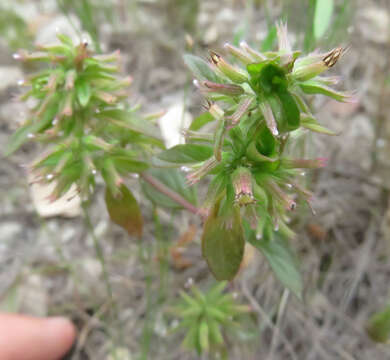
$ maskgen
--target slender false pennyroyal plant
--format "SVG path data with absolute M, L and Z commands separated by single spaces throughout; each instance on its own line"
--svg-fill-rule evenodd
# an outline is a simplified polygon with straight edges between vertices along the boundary
M 87 200 L 94 191 L 96 175 L 100 173 L 106 185 L 106 200 L 108 211 L 112 220 L 126 229 L 130 234 L 141 235 L 143 222 L 138 205 L 134 197 L 122 180 L 125 175 L 140 173 L 149 167 L 147 160 L 153 147 L 163 147 L 157 127 L 137 113 L 137 108 L 131 108 L 125 101 L 128 95 L 127 87 L 131 84 L 131 77 L 118 78 L 120 53 L 116 52 L 108 55 L 93 55 L 85 41 L 75 46 L 68 36 L 58 34 L 59 44 L 38 47 L 36 52 L 19 51 L 13 57 L 25 62 L 39 62 L 47 64 L 46 68 L 21 81 L 20 85 L 29 89 L 21 96 L 22 100 L 32 100 L 35 104 L 28 119 L 12 136 L 5 154 L 10 155 L 29 139 L 47 144 L 46 152 L 30 166 L 37 182 L 55 182 L 55 187 L 49 199 L 53 201 L 69 191 L 73 184 L 83 200 Z
M 159 155 L 160 159 L 193 167 L 186 179 L 191 186 L 207 176 L 211 178 L 206 198 L 201 209 L 206 218 L 202 238 L 203 255 L 216 278 L 220 280 L 232 279 L 238 271 L 243 257 L 245 241 L 248 241 L 261 250 L 283 282 L 299 294 L 300 284 L 292 285 L 291 274 L 296 272 L 295 263 L 284 239 L 293 234 L 287 224 L 287 214 L 296 208 L 296 198 L 302 198 L 310 206 L 312 195 L 301 183 L 298 176 L 302 169 L 315 169 L 325 166 L 326 160 L 322 158 L 310 159 L 295 159 L 289 155 L 289 150 L 296 142 L 296 137 L 307 129 L 326 134 L 333 134 L 317 122 L 304 98 L 304 94 L 323 94 L 339 101 L 351 101 L 352 97 L 347 93 L 334 90 L 330 86 L 337 83 L 338 78 L 319 76 L 324 72 L 334 66 L 345 50 L 341 47 L 326 53 L 315 53 L 302 57 L 300 51 L 292 51 L 287 35 L 286 25 L 278 24 L 277 31 L 279 46 L 278 51 L 261 53 L 244 43 L 238 48 L 226 43 L 225 48 L 242 66 L 233 65 L 220 55 L 212 51 L 208 62 L 192 55 L 185 55 L 185 61 L 196 77 L 194 83 L 207 100 L 207 112 L 196 118 L 186 132 L 187 143 L 167 150 Z M 215 121 L 211 132 L 199 131 L 205 124 Z

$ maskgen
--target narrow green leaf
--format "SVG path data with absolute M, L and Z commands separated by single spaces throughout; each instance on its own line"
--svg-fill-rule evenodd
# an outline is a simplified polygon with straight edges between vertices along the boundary
M 200 129 L 205 125 L 210 122 L 214 121 L 214 117 L 208 112 L 204 112 L 206 113 L 203 113 L 199 116 L 194 119 L 191 124 L 189 128 L 189 130 L 196 131 Z
M 78 99 L 80 104 L 82 107 L 86 107 L 91 97 L 91 89 L 89 83 L 86 81 L 81 81 L 76 84 L 77 97 Z
M 16 130 L 11 136 L 7 144 L 6 149 L 4 153 L 4 156 L 8 156 L 14 152 L 22 145 L 28 140 L 28 134 L 31 133 L 35 133 L 36 128 L 36 124 L 28 124 L 30 125 L 23 126 Z
M 208 159 L 212 156 L 213 152 L 212 148 L 206 145 L 190 144 L 181 144 L 173 147 L 158 154 L 157 157 L 161 160 L 174 163 L 185 164 L 196 163 L 204 161 Z
M 224 341 L 222 335 L 218 322 L 211 318 L 208 321 L 209 331 L 210 339 L 213 344 L 223 344 Z
M 267 36 L 264 39 L 261 44 L 261 51 L 263 52 L 270 51 L 272 50 L 277 39 L 277 30 L 275 25 L 269 29 Z
M 134 173 L 139 173 L 144 171 L 148 168 L 148 164 L 144 162 L 138 161 L 125 156 L 112 156 L 111 158 L 114 163 L 115 167 L 117 168 L 119 173 L 123 174 Z
M 303 114 L 301 114 L 301 126 L 314 132 L 320 133 L 328 135 L 337 135 L 339 134 L 335 132 L 324 127 L 320 125 L 314 117 L 309 115 Z
M 379 312 L 374 314 L 369 320 L 366 328 L 367 332 L 372 339 L 377 342 L 381 342 L 386 343 L 390 338 L 390 304 L 385 309 Z
M 218 77 L 214 72 L 209 65 L 209 64 L 199 57 L 195 56 L 191 54 L 185 54 L 183 57 L 185 63 L 189 68 L 195 76 L 197 78 L 201 80 L 207 80 L 218 83 L 220 79 Z
M 25 125 L 21 127 L 12 134 L 9 141 L 8 141 L 4 155 L 8 156 L 18 149 L 23 144 L 28 141 L 28 136 L 30 133 L 34 135 L 46 129 L 49 125 L 53 119 L 58 109 L 58 104 L 57 100 L 58 98 L 58 94 L 56 94 L 51 101 L 47 109 L 44 113 L 39 119 L 35 119 L 29 124 Z
M 316 4 L 313 22 L 314 30 L 314 35 L 317 40 L 323 36 L 327 30 L 330 24 L 332 18 L 334 7 L 334 0 L 316 0 Z
M 199 329 L 199 343 L 202 350 L 202 351 L 207 352 L 209 349 L 209 329 L 208 325 L 206 321 L 202 321 L 200 324 Z
M 141 212 L 138 204 L 136 200 L 132 194 L 124 184 L 119 187 L 120 194 L 117 198 L 113 196 L 110 190 L 106 187 L 105 200 L 106 204 L 109 215 L 111 220 L 118 225 L 124 228 L 131 235 L 135 235 L 139 237 L 142 235 L 143 225 L 143 220 Z
M 57 37 L 61 42 L 62 43 L 70 48 L 73 48 L 74 46 L 72 40 L 69 36 L 65 35 L 66 34 L 57 33 L 56 35 Z
M 219 217 L 212 213 L 205 222 L 202 238 L 202 253 L 208 264 L 210 269 L 217 280 L 232 280 L 238 271 L 243 257 L 245 243 L 241 221 L 235 217 L 231 218 L 232 222 L 231 228 L 227 227 L 223 218 Z
M 343 102 L 353 101 L 353 96 L 349 93 L 335 90 L 330 87 L 315 81 L 316 80 L 311 80 L 313 81 L 307 81 L 303 83 L 300 84 L 300 88 L 307 94 L 321 94 L 332 98 L 338 101 Z
M 182 343 L 182 346 L 187 349 L 189 350 L 193 350 L 193 349 L 198 347 L 198 328 L 197 323 L 193 323 L 193 324 L 188 331 Z
M 300 299 L 302 299 L 302 291 L 303 287 L 302 280 L 297 259 L 293 254 L 286 240 L 281 237 L 276 235 L 271 239 L 267 237 L 259 241 L 255 239 L 251 238 L 249 240 L 251 244 L 261 251 L 268 261 L 276 277 L 280 280 L 283 285 L 289 289 Z

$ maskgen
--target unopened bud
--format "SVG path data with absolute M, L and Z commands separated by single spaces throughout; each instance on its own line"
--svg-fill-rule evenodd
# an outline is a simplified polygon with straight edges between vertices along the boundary
M 214 119 L 218 121 L 222 119 L 224 117 L 224 113 L 223 109 L 222 109 L 216 104 L 214 103 L 210 105 L 209 109 L 209 113 L 212 115 Z
M 345 53 L 345 49 L 341 47 L 339 47 L 332 50 L 328 53 L 326 54 L 322 60 L 327 67 L 329 68 L 334 66 L 342 55 Z
M 202 178 L 205 176 L 219 164 L 219 163 L 215 158 L 211 158 L 203 163 L 203 165 L 198 169 L 187 175 L 186 178 L 189 185 L 192 185 L 196 183 Z
M 264 56 L 264 55 L 252 48 L 244 41 L 243 40 L 240 44 L 240 47 L 244 50 L 254 58 L 256 62 L 262 62 L 268 59 Z
M 244 167 L 238 167 L 232 174 L 232 181 L 235 193 L 235 201 L 239 206 L 243 206 L 255 203 L 255 199 L 253 195 L 252 184 L 252 177 L 251 173 L 249 169 Z
M 226 76 L 231 80 L 234 82 L 239 83 L 243 83 L 247 81 L 248 77 L 246 73 L 240 69 L 235 67 L 229 63 L 224 60 L 221 56 L 214 52 L 210 52 L 211 60 L 214 65 Z
M 242 50 L 228 43 L 227 42 L 224 46 L 225 49 L 232 55 L 239 59 L 242 63 L 246 65 L 254 62 L 254 60 L 251 56 L 247 54 Z
M 237 125 L 240 121 L 243 116 L 248 112 L 253 101 L 253 97 L 250 97 L 243 99 L 239 104 L 236 110 L 229 118 L 230 122 L 229 127 L 233 127 Z
M 325 63 L 321 60 L 320 61 L 306 65 L 302 66 L 297 67 L 299 68 L 294 68 L 293 75 L 297 80 L 304 81 L 308 80 L 315 77 L 319 75 L 328 69 L 328 68 Z
M 293 211 L 296 207 L 296 203 L 286 194 L 283 191 L 277 184 L 277 183 L 272 180 L 271 180 L 267 182 L 268 188 L 273 196 L 288 210 Z
M 279 133 L 278 128 L 277 130 L 277 125 L 271 106 L 268 102 L 264 101 L 260 103 L 260 108 L 262 112 L 267 126 L 271 133 L 276 137 Z
M 244 90 L 241 86 L 233 84 L 222 84 L 216 83 L 209 81 L 202 81 L 199 86 L 198 86 L 201 91 L 206 92 L 213 92 L 225 95 L 229 95 L 236 96 L 240 95 L 244 93 Z

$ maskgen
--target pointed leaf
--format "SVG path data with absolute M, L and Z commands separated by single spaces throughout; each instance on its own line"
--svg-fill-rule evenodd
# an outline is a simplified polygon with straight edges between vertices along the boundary
M 78 82 L 76 87 L 77 95 L 79 102 L 82 107 L 85 107 L 88 103 L 90 99 L 91 95 L 91 91 L 89 83 L 86 81 L 81 81 L 79 82 Z
M 271 238 L 266 237 L 260 241 L 252 238 L 249 239 L 252 245 L 256 247 L 265 256 L 275 275 L 279 279 L 283 285 L 289 289 L 300 299 L 302 298 L 302 293 L 303 285 L 298 263 L 296 258 L 292 252 L 286 240 L 279 236 L 274 236 Z
M 180 144 L 158 154 L 157 157 L 164 161 L 182 164 L 198 163 L 206 160 L 210 158 L 213 153 L 213 149 L 210 147 L 205 145 L 191 144 Z
M 29 124 L 25 125 L 21 127 L 12 134 L 8 143 L 7 144 L 4 156 L 8 156 L 18 149 L 23 144 L 29 140 L 28 136 L 30 133 L 33 134 L 39 133 L 47 128 L 51 123 L 56 113 L 58 108 L 58 104 L 57 100 L 58 98 L 58 94 L 56 94 L 51 101 L 47 109 L 44 113 L 39 119 L 35 119 Z
M 198 80 L 208 80 L 214 82 L 219 82 L 219 78 L 218 77 L 211 68 L 209 64 L 199 57 L 189 54 L 185 54 L 183 57 L 185 63 L 189 68 Z
M 349 93 L 335 90 L 330 87 L 323 84 L 314 80 L 310 81 L 307 81 L 300 84 L 301 89 L 307 94 L 321 94 L 332 98 L 336 100 L 336 101 L 345 102 L 352 102 L 354 101 L 354 97 Z
M 263 52 L 272 50 L 277 39 L 277 29 L 275 25 L 274 25 L 270 28 L 269 28 L 267 36 L 264 39 L 261 44 L 261 51 Z
M 312 131 L 328 135 L 337 135 L 339 134 L 335 132 L 320 125 L 314 117 L 306 114 L 301 114 L 301 126 Z
M 131 235 L 141 236 L 143 228 L 143 220 L 140 209 L 136 200 L 132 194 L 127 188 L 126 186 L 122 184 L 119 189 L 120 193 L 120 196 L 114 197 L 111 192 L 108 188 L 106 188 L 105 199 L 108 212 L 111 220 L 118 225 L 124 228 Z
M 204 319 L 200 324 L 199 329 L 199 343 L 202 351 L 203 351 L 207 352 L 209 349 L 209 328 L 207 323 Z
M 232 280 L 239 270 L 243 256 L 245 243 L 241 221 L 232 219 L 233 223 L 231 228 L 227 228 L 226 224 L 222 218 L 211 214 L 205 222 L 202 238 L 202 253 L 207 262 L 210 269 L 217 280 Z
M 191 124 L 189 128 L 189 130 L 197 131 L 198 130 L 208 123 L 214 121 L 214 117 L 208 112 L 206 112 L 202 114 L 194 119 Z

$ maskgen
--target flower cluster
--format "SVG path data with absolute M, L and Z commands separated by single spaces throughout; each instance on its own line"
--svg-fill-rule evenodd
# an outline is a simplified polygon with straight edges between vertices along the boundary
M 207 100 L 207 112 L 195 120 L 186 132 L 187 144 L 182 146 L 182 151 L 195 149 L 194 159 L 204 156 L 203 161 L 191 161 L 192 169 L 187 178 L 189 184 L 194 184 L 207 175 L 213 176 L 201 212 L 208 214 L 203 234 L 203 253 L 217 279 L 231 279 L 238 271 L 243 252 L 245 228 L 253 228 L 258 238 L 272 238 L 274 230 L 286 235 L 293 234 L 287 225 L 288 213 L 296 208 L 296 198 L 302 198 L 310 205 L 312 194 L 300 184 L 299 175 L 303 169 L 313 169 L 325 166 L 327 159 L 292 159 L 290 148 L 305 129 L 327 134 L 333 134 L 317 122 L 305 101 L 304 94 L 323 94 L 339 101 L 353 101 L 351 94 L 338 91 L 330 87 L 337 82 L 337 78 L 319 76 L 335 64 L 345 51 L 342 47 L 323 54 L 315 53 L 302 57 L 300 51 L 292 51 L 287 36 L 286 26 L 278 23 L 277 30 L 279 51 L 261 53 L 244 43 L 238 48 L 226 43 L 225 48 L 242 66 L 237 66 L 215 52 L 210 52 L 209 63 L 193 55 L 185 55 L 185 61 L 196 76 L 195 84 Z M 211 132 L 198 131 L 208 123 L 212 123 Z
M 21 81 L 20 85 L 29 89 L 21 96 L 22 100 L 31 100 L 34 105 L 29 118 L 11 137 L 6 153 L 10 154 L 30 139 L 48 144 L 46 152 L 32 164 L 32 171 L 38 182 L 55 182 L 56 186 L 51 196 L 53 201 L 68 191 L 74 183 L 81 198 L 88 198 L 94 188 L 96 174 L 101 174 L 112 196 L 119 196 L 123 175 L 141 172 L 149 166 L 143 159 L 151 146 L 161 144 L 160 136 L 157 128 L 137 114 L 137 109 L 129 107 L 124 100 L 128 95 L 127 88 L 133 80 L 129 77 L 121 78 L 117 76 L 119 69 L 118 63 L 120 58 L 119 51 L 106 55 L 94 55 L 89 49 L 86 41 L 74 46 L 71 39 L 64 35 L 58 34 L 59 43 L 52 45 L 38 46 L 36 52 L 29 53 L 22 50 L 15 54 L 13 58 L 26 62 L 43 62 L 50 66 Z

